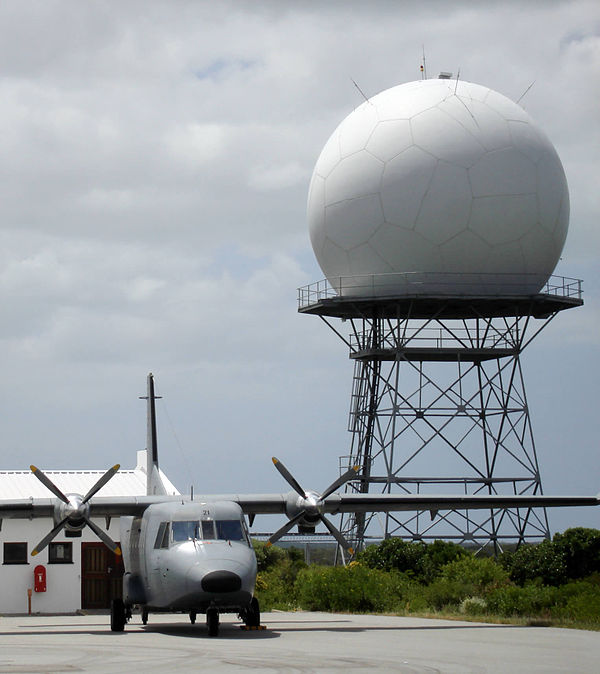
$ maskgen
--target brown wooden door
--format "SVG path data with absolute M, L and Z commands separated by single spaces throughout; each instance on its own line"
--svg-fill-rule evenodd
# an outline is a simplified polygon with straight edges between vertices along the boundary
M 113 553 L 102 542 L 82 542 L 82 563 L 81 584 L 82 600 L 81 605 L 83 609 L 98 609 L 109 608 L 112 598 L 122 598 L 122 579 L 124 571 L 122 557 Z

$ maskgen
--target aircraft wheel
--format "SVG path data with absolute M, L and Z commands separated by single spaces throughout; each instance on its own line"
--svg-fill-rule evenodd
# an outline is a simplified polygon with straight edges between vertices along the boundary
M 126 620 L 125 607 L 122 599 L 115 598 L 111 602 L 111 631 L 120 632 L 124 631 Z
M 148 610 L 145 608 L 143 608 L 141 614 L 142 623 L 145 625 L 147 624 L 148 620 Z
M 191 624 L 195 624 L 197 616 L 197 612 L 195 611 L 190 611 L 189 616 Z
M 219 628 L 219 612 L 215 609 L 208 609 L 206 614 L 206 618 L 209 637 L 214 637 L 218 636 Z
M 244 619 L 246 626 L 251 627 L 260 627 L 260 612 L 259 603 L 256 597 L 253 597 L 249 606 L 245 613 Z

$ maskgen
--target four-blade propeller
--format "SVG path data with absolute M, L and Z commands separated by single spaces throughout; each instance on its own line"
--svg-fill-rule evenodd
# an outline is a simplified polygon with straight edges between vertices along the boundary
M 90 519 L 88 502 L 116 473 L 121 466 L 117 463 L 107 471 L 92 487 L 83 497 L 78 494 L 65 495 L 37 466 L 30 465 L 32 473 L 62 502 L 56 505 L 55 516 L 56 526 L 41 540 L 31 553 L 33 557 L 41 551 L 65 528 L 76 531 L 81 529 L 86 525 L 114 552 L 120 556 L 122 550 L 111 538 Z
M 272 457 L 273 464 L 286 481 L 299 496 L 294 505 L 295 514 L 291 514 L 289 521 L 277 531 L 268 539 L 267 545 L 271 545 L 285 534 L 296 524 L 304 522 L 314 523 L 319 519 L 340 545 L 352 555 L 354 550 L 342 534 L 322 513 L 327 498 L 341 486 L 356 475 L 360 466 L 354 466 L 339 477 L 320 494 L 313 492 L 306 492 L 281 462 L 276 457 Z

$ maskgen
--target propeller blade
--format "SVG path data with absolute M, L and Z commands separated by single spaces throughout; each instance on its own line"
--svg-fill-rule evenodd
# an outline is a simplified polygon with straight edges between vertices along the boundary
M 341 486 L 351 479 L 351 478 L 355 477 L 360 468 L 360 465 L 355 465 L 334 481 L 322 494 L 320 498 L 324 500 Z
M 116 473 L 120 469 L 120 464 L 116 464 L 108 470 L 106 472 L 95 484 L 87 493 L 83 499 L 82 504 L 87 503 L 89 499 L 99 491 Z
M 68 499 L 62 492 L 40 469 L 33 465 L 30 465 L 30 468 L 34 475 L 53 493 L 61 500 L 65 503 L 69 503 Z
M 306 498 L 306 493 L 295 479 L 287 469 L 276 457 L 272 457 L 272 461 L 276 468 L 283 477 L 288 483 L 302 498 Z
M 50 531 L 37 545 L 31 552 L 31 556 L 35 556 L 45 548 L 58 534 L 64 527 L 68 519 L 69 518 L 65 518 Z
M 116 554 L 121 556 L 122 552 L 119 545 L 112 540 L 108 535 L 93 522 L 89 519 L 85 517 L 85 522 L 92 530 L 105 544 L 109 548 Z
M 352 556 L 354 553 L 354 549 L 350 545 L 342 534 L 327 518 L 320 514 L 320 520 L 326 527 L 329 531 L 332 536 L 336 539 L 340 546 L 347 550 Z
M 283 526 L 270 537 L 267 542 L 267 547 L 271 545 L 284 535 L 305 515 L 305 511 L 302 511 L 292 518 Z

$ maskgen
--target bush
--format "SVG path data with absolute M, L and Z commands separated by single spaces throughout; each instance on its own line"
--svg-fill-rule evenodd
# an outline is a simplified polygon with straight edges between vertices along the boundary
M 430 544 L 426 544 L 422 542 L 410 542 L 397 538 L 389 538 L 376 545 L 369 545 L 357 558 L 361 563 L 371 568 L 389 571 L 396 570 L 407 574 L 422 582 L 430 582 L 438 576 L 442 567 L 446 564 L 468 555 L 467 551 L 459 545 L 453 543 L 437 540 Z
M 555 534 L 552 543 L 557 552 L 563 555 L 566 567 L 566 574 L 569 579 L 577 579 L 584 578 L 593 573 L 600 573 L 600 530 L 579 527 L 569 529 L 562 533 Z
M 468 615 L 481 615 L 485 613 L 487 606 L 487 602 L 483 598 L 476 596 L 471 596 L 464 599 L 460 605 L 459 609 L 461 613 Z
M 567 566 L 564 552 L 548 540 L 538 544 L 522 546 L 514 552 L 507 552 L 499 559 L 500 563 L 508 572 L 512 580 L 520 585 L 524 585 L 528 581 L 538 580 L 541 584 L 552 585 L 558 585 L 567 579 Z
M 274 608 L 282 610 L 293 610 L 298 606 L 294 590 L 295 582 L 299 572 L 308 566 L 304 563 L 302 552 L 292 548 L 285 551 L 283 556 L 264 571 L 260 571 L 257 576 L 256 589 L 256 594 L 261 606 L 261 610 L 266 611 Z
M 403 610 L 407 609 L 416 594 L 414 584 L 406 577 L 396 572 L 387 572 L 377 569 L 372 569 L 360 564 L 353 564 L 346 567 L 310 567 L 301 571 L 296 580 L 295 590 L 300 606 L 306 610 L 359 612 Z
M 441 578 L 451 582 L 458 582 L 471 587 L 479 594 L 495 586 L 505 585 L 509 582 L 508 573 L 491 558 L 480 558 L 469 555 L 445 565 L 441 571 Z
M 421 574 L 427 546 L 421 542 L 409 542 L 399 538 L 387 538 L 377 545 L 370 545 L 357 556 L 357 560 L 362 564 L 370 568 L 388 571 L 395 570 L 417 576 Z
M 491 591 L 486 598 L 489 612 L 498 614 L 505 617 L 520 616 L 548 616 L 551 609 L 555 604 L 558 596 L 556 588 L 537 585 L 532 583 L 522 587 L 513 585 L 498 588 Z
M 464 548 L 457 544 L 439 540 L 437 540 L 432 543 L 427 545 L 425 551 L 425 557 L 422 564 L 422 570 L 421 579 L 425 582 L 430 582 L 438 576 L 444 566 L 449 563 L 465 557 L 470 554 Z
M 600 623 L 600 587 L 586 582 L 570 583 L 569 585 L 559 589 L 562 601 L 552 609 L 552 617 L 563 620 L 569 620 L 596 624 Z
M 446 578 L 441 577 L 431 583 L 423 588 L 422 592 L 427 605 L 434 610 L 450 609 L 454 609 L 475 591 L 474 585 L 455 579 L 451 580 Z
M 286 551 L 281 548 L 272 545 L 270 546 L 265 542 L 256 540 L 252 540 L 252 543 L 257 561 L 258 572 L 263 572 L 267 570 L 283 560 L 286 556 Z

